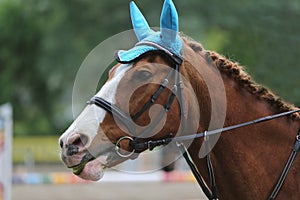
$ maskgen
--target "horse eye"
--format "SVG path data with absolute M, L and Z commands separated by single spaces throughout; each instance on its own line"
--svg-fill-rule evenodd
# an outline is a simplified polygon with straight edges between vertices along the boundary
M 151 77 L 152 79 L 153 74 L 150 72 L 145 70 L 141 70 L 141 71 L 136 72 L 133 77 L 135 80 L 144 81 L 146 81 L 150 79 Z

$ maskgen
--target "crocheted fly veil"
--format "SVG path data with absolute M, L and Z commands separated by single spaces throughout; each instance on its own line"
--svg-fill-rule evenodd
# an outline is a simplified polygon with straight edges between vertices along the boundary
M 134 2 L 130 2 L 130 10 L 132 25 L 137 38 L 138 42 L 134 47 L 128 50 L 120 50 L 116 51 L 115 56 L 117 61 L 121 63 L 129 63 L 133 61 L 141 55 L 150 51 L 163 50 L 159 47 L 164 47 L 163 51 L 170 51 L 168 52 L 179 57 L 183 57 L 183 43 L 181 39 L 178 34 L 178 30 L 179 26 L 178 21 L 178 15 L 175 6 L 171 0 L 165 0 L 162 10 L 160 21 L 160 31 L 155 31 L 151 29 L 143 15 Z

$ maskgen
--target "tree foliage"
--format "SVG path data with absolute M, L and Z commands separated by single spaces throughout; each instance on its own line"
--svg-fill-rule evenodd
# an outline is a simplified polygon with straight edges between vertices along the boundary
M 55 134 L 62 131 L 72 119 L 72 113 L 70 109 L 72 88 L 76 73 L 81 63 L 89 52 L 98 44 L 107 38 L 122 31 L 131 29 L 128 7 L 129 1 L 105 0 L 98 1 L 92 0 L 0 0 L 0 103 L 12 102 L 14 107 L 15 129 L 16 135 L 29 134 Z M 217 51 L 246 66 L 246 70 L 259 82 L 269 87 L 290 102 L 300 104 L 299 76 L 300 68 L 298 60 L 300 44 L 300 2 L 296 0 L 267 0 L 263 1 L 255 0 L 215 0 L 207 1 L 191 0 L 187 1 L 173 0 L 179 12 L 180 30 L 203 44 L 205 48 Z M 155 27 L 159 25 L 160 10 L 162 6 L 162 1 L 154 1 L 136 0 L 137 5 L 141 8 L 151 26 Z

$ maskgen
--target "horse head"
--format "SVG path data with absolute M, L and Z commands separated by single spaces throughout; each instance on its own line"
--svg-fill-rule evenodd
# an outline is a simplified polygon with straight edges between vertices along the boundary
M 160 31 L 155 31 L 150 28 L 147 22 L 135 4 L 131 1 L 130 8 L 132 23 L 138 42 L 134 47 L 128 50 L 118 50 L 114 56 L 119 63 L 110 70 L 108 80 L 70 127 L 63 133 L 59 140 L 62 150 L 61 157 L 66 166 L 73 169 L 73 173 L 85 179 L 97 180 L 102 177 L 104 168 L 111 167 L 128 159 L 134 159 L 148 147 L 143 146 L 138 149 L 133 149 L 133 144 L 138 142 L 143 144 L 149 141 L 167 138 L 171 138 L 184 133 L 193 134 L 200 130 L 207 129 L 212 114 L 210 106 L 205 104 L 211 104 L 208 89 L 205 84 L 201 84 L 202 76 L 209 77 L 213 74 L 214 69 L 209 67 L 203 67 L 209 70 L 199 73 L 192 65 L 198 65 L 209 66 L 204 55 L 200 56 L 200 52 L 195 51 L 194 47 L 178 34 L 178 16 L 174 5 L 171 0 L 166 0 L 163 6 L 160 23 Z M 200 98 L 202 110 L 200 112 L 198 103 Z M 199 91 L 206 95 L 199 96 Z M 194 83 L 196 79 L 201 82 Z

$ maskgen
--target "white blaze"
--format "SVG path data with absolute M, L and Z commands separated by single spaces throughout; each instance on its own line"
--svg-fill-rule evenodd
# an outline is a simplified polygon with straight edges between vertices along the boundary
M 106 114 L 106 110 L 102 109 L 95 105 L 87 105 L 81 113 L 66 131 L 62 134 L 61 139 L 65 142 L 63 143 L 68 143 L 68 139 L 74 134 L 78 134 L 78 133 L 86 135 L 89 139 L 86 145 L 88 147 L 97 133 L 98 128 L 99 124 L 103 121 Z M 120 81 L 126 72 L 131 66 L 127 64 L 121 64 L 116 70 L 111 80 L 107 81 L 96 95 L 98 97 L 100 97 L 113 104 L 116 102 L 115 99 L 116 91 Z

